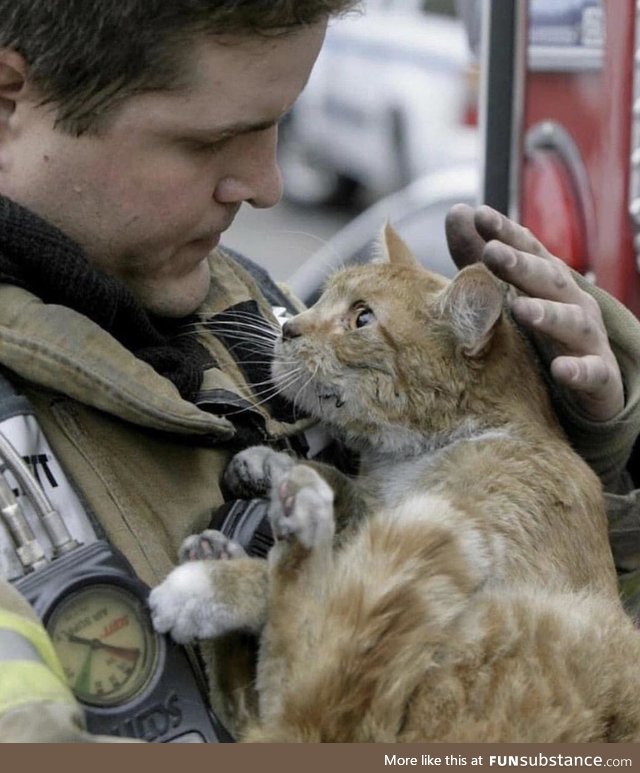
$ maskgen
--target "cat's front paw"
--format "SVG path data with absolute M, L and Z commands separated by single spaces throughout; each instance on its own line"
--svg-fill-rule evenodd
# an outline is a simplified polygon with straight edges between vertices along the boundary
M 217 594 L 212 569 L 217 563 L 208 561 L 194 561 L 182 564 L 171 571 L 165 580 L 151 591 L 148 601 L 154 628 L 161 633 L 168 633 L 177 643 L 185 643 L 198 639 L 213 638 L 237 627 L 233 608 L 221 601 Z
M 335 529 L 333 510 L 334 491 L 315 470 L 305 465 L 296 465 L 272 487 L 269 515 L 274 535 L 280 541 L 296 541 L 308 549 L 332 543 Z
M 178 557 L 181 564 L 189 561 L 206 560 L 228 560 L 242 557 L 247 555 L 242 546 L 233 541 L 217 530 L 205 530 L 199 534 L 191 535 L 184 540 L 180 547 Z
M 275 451 L 267 446 L 254 446 L 235 455 L 228 464 L 224 474 L 224 481 L 231 494 L 239 498 L 253 498 L 267 496 L 274 483 L 278 481 L 286 472 L 294 466 L 295 460 L 284 453 Z

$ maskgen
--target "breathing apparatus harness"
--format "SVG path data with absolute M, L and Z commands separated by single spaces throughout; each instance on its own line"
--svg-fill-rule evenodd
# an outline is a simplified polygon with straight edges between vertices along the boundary
M 234 741 L 208 707 L 206 680 L 195 652 L 154 631 L 146 603 L 149 588 L 137 578 L 125 557 L 103 538 L 84 545 L 72 537 L 61 514 L 55 509 L 24 460 L 0 430 L 0 550 L 14 587 L 32 604 L 55 648 L 57 670 L 62 672 L 76 699 L 83 707 L 89 732 L 129 737 L 158 742 L 230 742 Z M 23 503 L 26 499 L 50 542 L 53 552 L 49 558 L 30 524 Z M 22 630 L 22 649 L 35 649 Z M 14 388 L 0 375 L 4 394 Z

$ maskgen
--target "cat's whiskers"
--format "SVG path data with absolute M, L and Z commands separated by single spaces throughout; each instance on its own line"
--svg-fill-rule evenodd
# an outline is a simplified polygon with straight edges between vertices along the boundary
M 300 404 L 300 397 L 302 393 L 315 378 L 320 366 L 318 363 L 305 381 L 298 389 L 295 395 L 290 400 L 294 409 L 294 418 L 296 409 L 303 408 Z M 305 372 L 300 373 L 298 378 L 305 376 Z M 287 384 L 290 387 L 294 386 L 295 382 Z
M 295 371 L 290 374 L 287 374 L 287 378 L 283 381 L 277 384 L 273 384 L 271 388 L 267 388 L 263 390 L 252 390 L 255 396 L 259 398 L 256 402 L 252 402 L 251 409 L 260 406 L 272 400 L 295 383 L 303 375 Z M 226 413 L 226 416 L 234 415 L 245 412 L 248 408 L 243 408 Z M 272 378 L 267 381 L 262 383 L 272 382 Z
M 279 365 L 283 368 L 287 368 L 286 369 L 285 377 L 287 377 L 293 372 L 297 372 L 302 373 L 305 371 L 299 365 L 299 364 L 293 361 L 279 361 Z M 273 364 L 273 360 L 256 360 L 254 361 L 248 361 L 248 364 L 266 364 L 271 366 Z M 279 377 L 275 377 L 272 372 L 270 378 L 273 382 Z
M 226 323 L 222 322 L 215 326 L 211 326 L 210 330 L 214 333 L 220 333 L 237 332 L 240 339 L 235 346 L 248 342 L 258 343 L 272 350 L 274 344 L 278 337 L 272 329 L 262 328 L 244 323 L 230 322 Z M 191 336 L 196 336 L 203 331 L 195 327 L 193 329 L 183 331 L 175 336 L 177 338 Z M 223 328 L 224 325 L 228 326 Z
M 214 330 L 219 327 L 228 327 L 249 329 L 253 329 L 262 334 L 267 334 L 275 338 L 279 336 L 281 328 L 279 324 L 260 315 L 254 314 L 249 312 L 233 310 L 227 314 L 227 319 L 221 319 L 217 316 L 201 315 L 201 318 L 184 326 L 183 332 Z
M 268 361 L 272 361 L 274 348 L 260 341 L 241 341 L 243 342 L 238 342 L 228 347 L 228 352 L 233 353 L 241 347 L 245 349 L 246 354 L 255 355 L 260 355 L 269 358 Z M 243 364 L 247 362 L 247 361 L 243 355 Z
M 275 389 L 279 386 L 272 376 L 259 382 L 252 382 L 251 386 L 255 393 L 255 388 L 267 385 L 272 385 Z M 287 384 L 291 377 L 295 375 L 297 377 L 302 374 L 292 372 L 287 375 Z
M 191 324 L 206 324 L 212 321 L 216 321 L 219 317 L 221 313 L 236 318 L 242 318 L 258 322 L 261 324 L 277 328 L 277 324 L 261 314 L 249 311 L 245 309 L 230 308 L 225 311 L 216 314 L 203 312 L 194 314 L 196 322 Z
M 265 359 L 244 359 L 242 364 L 245 366 L 269 366 L 272 364 L 273 360 L 269 358 Z M 255 351 L 251 354 L 259 355 L 264 353 L 259 351 Z
M 251 323 L 240 321 L 220 321 L 207 327 L 208 331 L 215 332 L 220 331 L 226 334 L 229 330 L 241 332 L 245 335 L 254 335 L 269 340 L 276 340 L 279 336 L 279 331 L 277 334 L 274 329 L 259 326 Z

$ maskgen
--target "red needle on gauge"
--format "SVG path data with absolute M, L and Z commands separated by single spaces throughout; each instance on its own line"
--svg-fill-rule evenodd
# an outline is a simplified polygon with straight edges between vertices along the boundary
M 98 639 L 90 639 L 77 636 L 73 634 L 69 634 L 67 639 L 71 642 L 88 645 L 93 649 L 104 649 L 108 651 L 112 654 L 127 660 L 135 662 L 138 658 L 141 651 L 137 648 L 128 648 L 107 644 Z

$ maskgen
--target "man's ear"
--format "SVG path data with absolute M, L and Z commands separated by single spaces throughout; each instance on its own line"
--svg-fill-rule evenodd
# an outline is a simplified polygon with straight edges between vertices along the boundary
M 504 293 L 500 283 L 483 264 L 475 264 L 465 268 L 456 275 L 444 292 L 442 303 L 443 310 L 450 318 L 453 328 L 465 354 L 472 358 L 481 356 L 490 345 L 496 325 L 502 313 L 504 298 Z
M 24 92 L 27 82 L 27 65 L 24 57 L 13 49 L 5 48 L 0 48 L 0 130 L 5 127 L 6 123 L 14 112 L 17 101 Z

